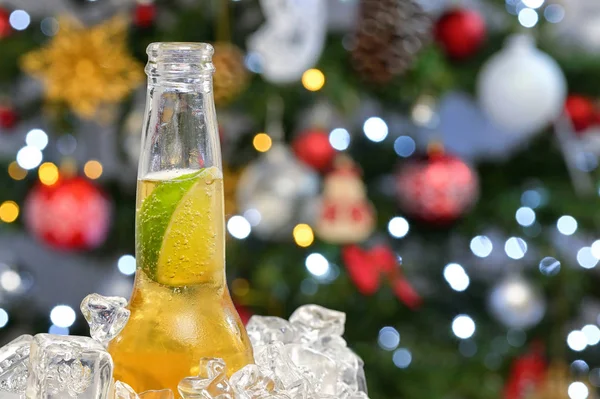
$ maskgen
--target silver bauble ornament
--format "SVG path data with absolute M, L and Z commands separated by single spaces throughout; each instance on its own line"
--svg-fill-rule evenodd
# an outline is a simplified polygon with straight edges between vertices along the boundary
M 284 241 L 292 239 L 292 231 L 295 225 L 302 222 L 309 223 L 314 220 L 319 186 L 319 178 L 316 173 L 298 161 L 285 145 L 276 142 L 271 149 L 260 158 L 252 163 L 245 169 L 240 177 L 237 189 L 237 196 L 238 208 L 242 214 L 254 215 L 248 218 L 253 225 L 252 230 L 254 234 L 263 239 Z M 258 213 L 261 217 L 254 217 Z
M 508 276 L 492 289 L 489 299 L 489 309 L 493 316 L 506 327 L 518 329 L 527 329 L 534 326 L 540 322 L 544 315 L 546 310 L 546 304 L 545 299 L 539 290 L 538 290 L 528 281 L 518 274 L 514 274 Z

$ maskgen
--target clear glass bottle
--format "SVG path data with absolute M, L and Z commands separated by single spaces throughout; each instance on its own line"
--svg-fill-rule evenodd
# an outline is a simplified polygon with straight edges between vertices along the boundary
M 130 303 L 131 317 L 124 331 L 110 344 L 109 349 L 115 363 L 115 378 L 128 383 L 138 392 L 166 387 L 175 390 L 181 378 L 198 374 L 201 357 L 219 357 L 225 359 L 229 374 L 254 361 L 251 345 L 230 297 L 225 278 L 225 237 L 221 159 L 217 125 L 212 89 L 213 66 L 210 60 L 214 49 L 207 43 L 153 43 L 148 48 L 148 92 L 138 176 L 136 223 L 136 248 L 137 270 L 134 288 Z

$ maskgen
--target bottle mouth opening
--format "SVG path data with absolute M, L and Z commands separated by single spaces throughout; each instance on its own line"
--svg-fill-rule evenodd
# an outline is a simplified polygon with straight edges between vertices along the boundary
M 153 77 L 166 76 L 170 75 L 175 76 L 201 76 L 212 75 L 215 69 L 212 63 L 212 56 L 214 52 L 213 46 L 207 43 L 165 42 L 152 43 L 147 47 L 148 61 L 145 69 L 148 76 Z

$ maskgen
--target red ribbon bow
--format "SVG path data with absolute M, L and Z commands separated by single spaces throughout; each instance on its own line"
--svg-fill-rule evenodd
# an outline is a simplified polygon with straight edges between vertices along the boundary
M 342 253 L 342 257 L 346 266 L 349 275 L 359 291 L 364 295 L 372 295 L 379 289 L 381 274 L 385 275 L 391 284 L 394 294 L 407 306 L 412 309 L 416 308 L 421 304 L 422 300 L 419 295 L 405 278 L 401 272 L 396 254 L 388 247 L 384 245 L 379 245 L 374 247 L 369 250 L 364 250 L 354 244 L 343 248 Z

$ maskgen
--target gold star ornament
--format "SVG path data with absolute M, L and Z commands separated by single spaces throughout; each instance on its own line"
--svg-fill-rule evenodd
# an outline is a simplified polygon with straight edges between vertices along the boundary
M 128 52 L 126 42 L 127 23 L 125 18 L 118 16 L 94 27 L 86 28 L 72 18 L 63 18 L 59 20 L 59 32 L 46 46 L 26 54 L 21 61 L 21 66 L 24 71 L 43 82 L 47 101 L 53 103 L 64 103 L 75 113 L 84 119 L 92 119 L 102 105 L 114 104 L 120 101 L 142 82 L 144 77 L 143 68 Z

